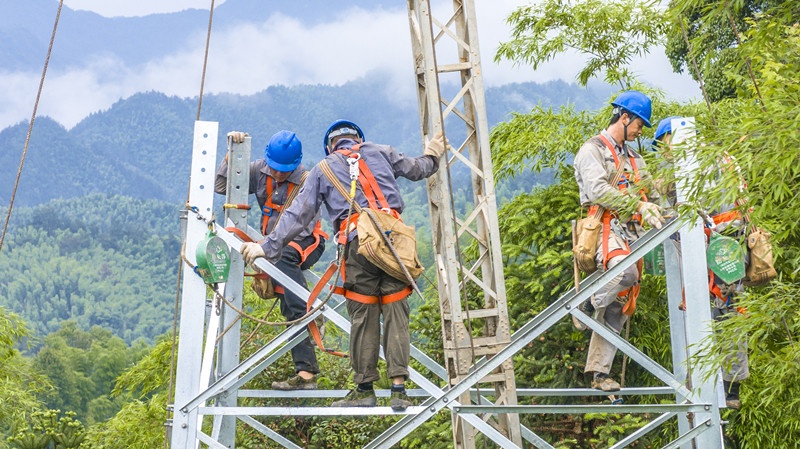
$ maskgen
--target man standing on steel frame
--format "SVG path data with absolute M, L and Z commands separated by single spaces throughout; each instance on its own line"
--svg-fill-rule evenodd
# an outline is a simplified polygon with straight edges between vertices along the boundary
M 720 348 L 727 354 L 722 369 L 723 383 L 726 395 L 726 407 L 737 410 L 741 408 L 739 391 L 741 382 L 749 377 L 749 364 L 747 339 L 743 338 L 737 341 L 720 344 Z M 709 289 L 709 295 L 712 302 L 711 316 L 715 321 L 720 322 L 744 312 L 737 304 L 737 299 L 744 293 L 744 278 L 728 284 L 710 270 Z M 747 225 L 736 204 L 725 204 L 706 214 L 707 219 L 704 224 L 707 245 L 712 233 L 718 232 L 738 239 L 747 233 Z M 660 121 L 655 134 L 654 148 L 661 153 L 666 163 L 672 164 L 674 156 L 671 140 L 672 131 L 671 122 L 679 116 L 671 116 Z M 674 207 L 676 200 L 676 192 L 674 183 L 666 187 L 665 195 L 669 206 Z M 734 161 L 729 158 L 720 164 L 721 170 L 730 169 L 737 169 Z M 739 188 L 741 196 L 737 201 L 743 201 L 746 184 L 741 178 Z M 681 311 L 687 310 L 683 301 L 680 306 Z M 749 264 L 749 255 L 745 255 L 745 263 Z
M 261 228 L 262 235 L 269 235 L 280 221 L 285 220 L 283 212 L 297 195 L 303 184 L 308 172 L 301 163 L 302 157 L 302 144 L 294 132 L 284 130 L 273 135 L 265 149 L 265 156 L 250 163 L 249 194 L 255 194 L 262 213 Z M 307 286 L 302 270 L 310 269 L 319 259 L 324 251 L 327 235 L 321 230 L 320 215 L 318 212 L 308 224 L 301 229 L 286 246 L 282 246 L 276 266 L 298 284 Z M 308 390 L 317 388 L 316 375 L 319 369 L 314 346 L 308 337 L 291 349 L 296 374 L 286 380 L 272 383 L 272 388 L 279 390 Z M 282 286 L 267 279 L 256 279 L 253 283 L 253 288 L 260 297 L 267 299 L 279 297 L 281 314 L 290 322 L 306 315 L 306 303 L 291 291 L 285 292 Z M 228 164 L 227 155 L 216 171 L 215 193 L 226 194 Z M 234 131 L 227 134 L 232 143 L 242 143 L 247 133 Z
M 369 208 L 380 193 L 388 205 L 386 212 L 399 216 L 405 205 L 396 180 L 399 176 L 415 181 L 429 177 L 438 170 L 440 159 L 445 150 L 445 140 L 440 133 L 426 145 L 423 156 L 409 157 L 399 153 L 393 147 L 364 141 L 364 134 L 354 122 L 338 119 L 327 129 L 323 142 L 326 159 L 311 170 L 307 182 L 295 201 L 285 212 L 285 217 L 262 244 L 246 243 L 242 246 L 242 254 L 248 262 L 264 256 L 271 261 L 277 260 L 286 241 L 291 240 L 314 220 L 315 215 L 324 204 L 338 234 L 338 241 L 346 259 L 340 273 L 348 313 L 352 324 L 350 339 L 350 361 L 357 387 L 342 400 L 333 402 L 334 407 L 368 407 L 377 405 L 373 384 L 380 377 L 377 368 L 380 343 L 384 344 L 388 377 L 392 379 L 390 406 L 397 411 L 404 410 L 412 404 L 405 391 L 404 383 L 409 374 L 410 341 L 408 297 L 412 291 L 408 280 L 401 280 L 393 277 L 358 253 L 359 240 L 352 220 L 348 221 L 351 204 L 334 183 L 349 187 L 351 180 L 348 160 L 360 158 L 367 165 L 366 169 L 354 161 L 359 177 L 373 180 L 363 185 L 359 179 L 355 202 L 363 208 Z M 380 315 L 384 320 L 383 338 L 381 342 Z M 329 167 L 328 176 L 324 171 L 323 164 Z
M 644 233 L 642 222 L 659 229 L 665 221 L 657 204 L 657 193 L 648 191 L 645 187 L 650 179 L 643 158 L 625 143 L 640 136 L 644 126 L 651 127 L 651 100 L 641 92 L 631 90 L 621 93 L 612 103 L 612 117 L 608 128 L 585 142 L 579 150 L 574 160 L 575 177 L 579 187 L 581 206 L 588 209 L 587 216 L 601 213 L 602 229 L 600 233 L 595 258 L 599 270 L 611 269 L 630 253 L 630 244 Z M 633 311 L 638 294 L 641 268 L 637 262 L 599 289 L 596 294 L 581 305 L 580 309 L 619 333 Z M 593 331 L 588 351 L 585 372 L 592 374 L 592 388 L 608 392 L 620 390 L 620 384 L 609 376 L 617 348 Z

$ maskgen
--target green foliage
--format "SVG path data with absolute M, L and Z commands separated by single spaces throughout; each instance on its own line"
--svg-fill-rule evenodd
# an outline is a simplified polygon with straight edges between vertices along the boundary
M 666 52 L 676 73 L 688 70 L 695 80 L 703 81 L 710 101 L 714 102 L 727 98 L 736 98 L 750 83 L 746 59 L 748 55 L 741 52 L 739 41 L 744 39 L 743 35 L 758 21 L 774 21 L 788 25 L 793 24 L 800 10 L 796 2 L 789 0 L 752 0 L 728 2 L 715 2 L 704 0 L 671 0 L 667 12 L 669 23 L 666 32 L 667 41 Z
M 28 334 L 28 330 L 23 320 L 18 316 L 0 308 L 0 438 L 5 439 L 4 435 L 26 425 L 29 421 L 32 413 L 39 409 L 41 405 L 38 395 L 52 388 L 50 381 L 35 370 L 29 361 L 21 355 L 16 347 Z
M 157 394 L 146 400 L 133 400 L 124 404 L 121 410 L 110 419 L 89 428 L 85 441 L 82 447 L 86 449 L 118 449 L 141 448 L 158 448 L 163 447 L 165 438 L 166 398 L 165 394 Z
M 86 432 L 82 423 L 75 419 L 75 412 L 66 412 L 60 418 L 61 410 L 52 410 L 34 412 L 31 417 L 31 421 L 27 427 L 20 430 L 13 436 L 7 439 L 12 448 L 23 449 L 76 449 L 80 447 L 86 436 Z
M 84 330 L 96 325 L 109 329 L 129 343 L 139 338 L 150 341 L 170 327 L 174 301 L 177 258 L 179 253 L 177 205 L 112 196 L 95 195 L 80 199 L 59 200 L 34 208 L 17 208 L 6 238 L 0 265 L 0 304 L 19 314 L 29 322 L 37 337 L 57 331 L 63 320 L 74 319 Z
M 590 79 L 604 72 L 604 80 L 623 89 L 631 88 L 636 74 L 627 67 L 634 58 L 646 55 L 651 49 L 662 42 L 665 24 L 657 1 L 623 0 L 614 1 L 592 0 L 575 1 L 561 0 L 548 0 L 534 5 L 522 7 L 513 12 L 507 21 L 513 28 L 511 41 L 500 44 L 495 60 L 507 59 L 531 65 L 534 69 L 568 51 L 574 51 L 589 58 L 577 77 L 579 84 L 585 86 Z
M 145 348 L 141 345 L 130 348 L 118 337 L 114 337 L 110 331 L 99 327 L 94 327 L 88 332 L 79 329 L 76 322 L 67 320 L 59 331 L 46 337 L 43 345 L 34 359 L 34 366 L 51 379 L 56 390 L 46 396 L 45 401 L 48 407 L 56 409 L 69 410 L 77 413 L 80 419 L 90 425 L 104 420 L 114 415 L 123 405 L 122 399 L 110 397 L 116 378 L 138 360 Z

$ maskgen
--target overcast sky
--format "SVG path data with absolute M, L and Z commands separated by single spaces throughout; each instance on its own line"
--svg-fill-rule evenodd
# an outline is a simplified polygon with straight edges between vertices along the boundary
M 388 75 L 396 101 L 416 101 L 407 14 L 404 3 L 399 2 L 398 8 L 393 10 L 371 11 L 343 9 L 339 19 L 333 18 L 329 23 L 309 26 L 294 18 L 286 18 L 269 27 L 256 23 L 244 23 L 234 29 L 213 30 L 205 89 L 206 93 L 230 92 L 248 94 L 259 92 L 271 85 L 322 84 L 340 84 L 361 76 L 365 71 L 378 70 Z M 205 38 L 204 33 L 181 51 L 138 67 L 129 67 L 116 58 L 93 59 L 78 67 L 49 71 L 39 109 L 39 115 L 48 115 L 70 128 L 90 113 L 105 109 L 121 98 L 125 98 L 137 92 L 153 90 L 183 97 L 196 97 L 199 93 Z M 507 62 L 497 64 L 492 61 L 498 44 L 508 39 L 510 33 L 505 18 L 518 6 L 528 4 L 529 0 L 475 0 L 485 84 L 491 86 L 514 82 L 564 80 L 573 83 L 582 61 L 576 56 L 564 55 L 535 72 L 527 66 L 515 66 Z M 9 73 L 0 71 L 0 129 L 30 117 L 41 73 Z M 104 16 L 134 16 L 177 11 L 188 8 L 208 8 L 211 0 L 64 0 L 70 8 L 92 11 Z M 635 65 L 643 80 L 667 91 L 675 98 L 686 99 L 700 96 L 694 81 L 685 76 L 673 74 L 662 50 Z M 368 40 L 354 40 L 340 30 L 344 19 L 351 23 L 359 23 L 362 35 L 375 36 Z M 346 47 L 359 56 L 359 72 L 339 60 L 340 49 Z M 449 2 L 438 1 L 433 6 L 451 7 Z M 225 1 L 216 0 L 216 7 Z

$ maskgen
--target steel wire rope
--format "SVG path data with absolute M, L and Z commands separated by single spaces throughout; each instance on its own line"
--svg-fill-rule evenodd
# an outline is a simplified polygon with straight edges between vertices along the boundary
M 172 345 L 170 357 L 169 376 L 169 381 L 167 393 L 166 422 L 170 421 L 170 409 L 169 405 L 173 400 L 172 396 L 173 392 L 175 377 L 175 361 L 177 338 L 178 316 L 180 305 L 180 288 L 183 276 L 183 264 L 181 260 L 178 266 L 176 290 L 173 319 L 172 338 Z M 197 112 L 196 120 L 200 121 L 200 117 L 208 57 L 213 19 L 215 0 L 211 0 L 207 33 L 205 47 L 203 69 L 202 67 L 201 81 Z M 171 430 L 169 426 L 165 426 L 164 449 L 169 447 L 169 437 Z M 186 203 L 188 204 L 190 187 L 187 187 Z M 181 258 L 183 258 L 185 243 L 185 235 L 181 253 Z
M 30 120 L 22 153 L 9 205 L 4 222 L 2 234 L 0 234 L 0 252 L 2 249 L 4 240 L 7 233 L 9 223 L 24 164 L 40 99 L 49 63 L 63 5 L 63 0 L 60 0 L 46 56 L 34 105 L 32 115 Z

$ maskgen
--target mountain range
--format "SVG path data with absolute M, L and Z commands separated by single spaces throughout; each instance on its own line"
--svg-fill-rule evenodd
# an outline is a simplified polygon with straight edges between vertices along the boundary
M 40 117 L 36 120 L 25 159 L 15 204 L 32 206 L 56 199 L 67 199 L 95 193 L 165 201 L 179 204 L 186 196 L 191 155 L 193 126 L 197 110 L 197 99 L 168 96 L 155 92 L 145 92 L 119 101 L 107 110 L 92 114 L 69 130 L 51 119 Z M 365 78 L 340 86 L 274 86 L 251 96 L 224 94 L 204 97 L 201 119 L 219 122 L 218 156 L 224 154 L 225 134 L 232 130 L 248 131 L 253 138 L 253 158 L 261 157 L 270 136 L 283 128 L 295 131 L 304 145 L 304 161 L 309 167 L 323 156 L 322 136 L 329 123 L 338 118 L 347 118 L 359 123 L 369 140 L 390 144 L 409 155 L 422 152 L 417 106 L 394 101 L 388 97 L 378 76 Z M 521 83 L 486 89 L 486 100 L 490 127 L 516 111 L 527 111 L 535 105 L 556 106 L 572 101 L 578 108 L 597 108 L 606 100 L 609 91 L 603 87 L 584 89 L 559 81 L 545 84 Z M 28 127 L 25 122 L 0 130 L 0 204 L 9 204 Z

